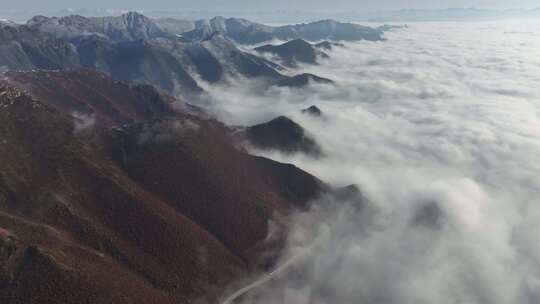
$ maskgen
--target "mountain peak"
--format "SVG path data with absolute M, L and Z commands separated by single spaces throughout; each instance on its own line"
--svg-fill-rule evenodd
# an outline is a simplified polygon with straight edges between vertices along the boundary
M 384 31 L 378 29 L 351 23 L 343 23 L 329 19 L 308 23 L 280 26 L 270 26 L 249 21 L 244 19 L 234 18 L 215 17 L 209 20 L 202 20 L 195 23 L 196 28 L 182 35 L 189 41 L 198 41 L 210 31 L 219 31 L 236 42 L 244 44 L 256 44 L 274 39 L 287 40 L 299 38 L 309 41 L 318 41 L 327 39 L 334 40 L 357 41 L 362 40 L 379 41 L 384 40 L 382 36 Z
M 58 38 L 64 38 L 71 39 L 82 36 L 95 35 L 106 37 L 115 42 L 121 42 L 161 37 L 174 36 L 165 32 L 152 20 L 144 15 L 134 11 L 130 11 L 119 16 L 95 17 L 86 17 L 78 15 L 71 15 L 59 18 L 53 17 L 36 16 L 28 21 L 27 25 L 37 28 L 42 31 L 52 34 Z
M 313 105 L 307 108 L 302 110 L 301 113 L 310 115 L 315 116 L 320 116 L 322 115 L 322 111 L 317 106 Z
M 324 19 L 319 21 L 313 22 L 314 24 L 318 23 L 325 24 L 338 24 L 339 22 L 335 20 L 331 19 Z
M 120 16 L 125 22 L 128 25 L 132 27 L 139 25 L 148 24 L 153 24 L 153 22 L 151 19 L 140 13 L 135 11 L 130 11 L 126 13 L 125 13 Z
M 316 49 L 313 45 L 301 38 L 297 38 L 280 45 L 265 45 L 254 49 L 261 53 L 269 53 L 279 57 L 285 66 L 296 67 L 298 63 L 316 64 L 319 57 L 324 58 L 328 58 L 328 55 Z
M 123 16 L 127 18 L 140 18 L 149 19 L 146 16 L 138 12 L 134 11 L 129 11 L 127 12 L 122 14 L 121 16 Z
M 16 100 L 23 96 L 23 92 L 10 86 L 8 86 L 4 84 L 0 84 L 0 107 L 2 108 L 6 108 L 14 104 Z
M 311 46 L 311 44 L 305 40 L 301 38 L 298 38 L 291 40 L 287 42 L 284 44 L 283 45 L 303 46 Z
M 306 133 L 303 127 L 286 116 L 280 116 L 268 122 L 246 128 L 246 135 L 251 144 L 259 148 L 266 149 L 274 149 L 282 151 L 286 153 L 294 153 L 301 152 L 316 156 L 321 156 L 321 150 L 317 143 L 310 137 Z
M 27 25 L 33 25 L 31 24 L 41 23 L 46 21 L 52 18 L 42 15 L 36 15 L 27 21 Z

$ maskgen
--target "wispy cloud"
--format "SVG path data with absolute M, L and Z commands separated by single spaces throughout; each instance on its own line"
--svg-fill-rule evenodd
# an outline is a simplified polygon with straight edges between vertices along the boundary
M 83 113 L 73 112 L 72 115 L 74 119 L 74 132 L 77 134 L 93 128 L 96 124 L 96 117 L 92 114 L 87 114 Z

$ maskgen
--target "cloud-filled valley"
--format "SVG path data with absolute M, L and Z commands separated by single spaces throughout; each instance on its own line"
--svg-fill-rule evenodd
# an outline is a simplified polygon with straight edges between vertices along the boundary
M 537 303 L 540 299 L 540 251 L 536 235 L 540 228 L 540 208 L 538 202 L 540 191 L 540 89 L 538 85 L 540 78 L 540 23 L 504 23 L 424 23 L 387 34 L 388 42 L 348 42 L 344 48 L 334 48 L 319 65 L 302 66 L 298 69 L 335 80 L 336 85 L 313 85 L 304 90 L 272 88 L 261 93 L 248 79 L 238 88 L 207 87 L 207 102 L 219 117 L 230 124 L 247 125 L 269 120 L 278 115 L 286 114 L 305 128 L 323 148 L 325 157 L 315 158 L 299 154 L 292 156 L 273 151 L 251 151 L 284 162 L 291 162 L 323 179 L 340 186 L 355 183 L 369 201 L 361 207 L 345 203 L 331 203 L 323 198 L 308 212 L 299 214 L 292 220 L 299 226 L 291 230 L 290 255 L 315 241 L 317 248 L 302 264 L 246 298 L 245 303 L 473 303 Z M 298 110 L 316 104 L 323 112 L 322 118 L 304 115 Z
M 330 19 L 300 24 L 271 26 L 237 18 L 193 20 L 162 19 L 128 11 L 120 16 L 90 17 L 72 15 L 60 18 L 36 16 L 24 24 L 0 21 L 0 287 L 0 297 L 23 303 L 65 302 L 120 303 L 290 303 L 531 304 L 540 302 L 540 248 L 537 235 L 540 230 L 540 56 L 540 21 L 459 22 L 424 22 L 401 26 L 339 22 Z

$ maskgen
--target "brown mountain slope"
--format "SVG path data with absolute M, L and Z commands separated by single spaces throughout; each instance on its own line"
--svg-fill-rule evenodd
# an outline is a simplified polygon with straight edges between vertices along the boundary
M 267 235 L 269 217 L 292 206 L 301 206 L 327 188 L 321 181 L 297 168 L 250 156 L 232 145 L 227 127 L 214 120 L 188 114 L 189 106 L 171 109 L 177 102 L 147 87 L 134 87 L 113 81 L 99 73 L 83 71 L 8 73 L 8 80 L 0 83 L 0 214 L 0 300 L 11 303 L 181 303 L 202 296 L 212 299 L 227 282 L 251 268 Z M 97 114 L 95 126 L 82 134 L 77 131 L 73 108 L 80 104 Z M 121 114 L 115 117 L 105 110 L 113 107 Z M 12 238 L 18 250 L 11 253 Z M 40 102 L 22 93 L 21 88 Z M 118 127 L 128 121 L 139 122 Z
M 57 109 L 79 118 L 93 119 L 97 120 L 107 127 L 135 122 L 147 121 L 155 118 L 173 115 L 175 112 L 172 107 L 187 108 L 185 104 L 172 98 L 159 94 L 153 87 L 145 85 L 131 85 L 118 81 L 113 81 L 110 77 L 103 73 L 88 69 L 74 69 L 76 70 L 54 71 L 17 72 L 8 72 L 4 74 L 4 78 L 15 86 L 22 88 L 36 99 L 45 101 Z
M 0 91 L 0 196 L 0 227 L 14 235 L 18 249 L 4 264 L 2 284 L 0 294 L 9 303 L 168 303 L 206 292 L 211 285 L 221 285 L 246 266 L 233 255 L 213 236 L 162 201 L 139 187 L 111 162 L 77 139 L 70 118 L 41 103 L 28 98 L 18 90 L 2 87 Z
M 149 86 L 132 86 L 116 81 L 102 73 L 84 69 L 63 71 L 11 72 L 5 74 L 5 78 L 12 84 L 24 89 L 28 93 L 67 114 L 80 118 L 81 108 L 90 110 L 85 113 L 95 118 L 96 125 L 103 127 L 125 125 L 120 128 L 115 128 L 111 136 L 105 135 L 111 149 L 107 153 L 136 181 L 146 190 L 155 194 L 219 238 L 237 255 L 243 257 L 246 250 L 265 238 L 269 214 L 274 208 L 298 205 L 288 199 L 296 199 L 285 195 L 289 190 L 281 191 L 281 187 L 296 188 L 301 192 L 305 185 L 311 187 L 308 191 L 317 192 L 320 184 L 314 177 L 296 168 L 289 173 L 293 175 L 306 176 L 316 182 L 289 186 L 285 182 L 275 183 L 280 174 L 273 175 L 267 170 L 273 167 L 279 168 L 281 164 L 270 162 L 271 166 L 262 166 L 260 161 L 239 150 L 231 144 L 227 127 L 212 119 L 206 119 L 190 114 L 192 107 L 173 98 L 160 94 Z M 304 198 L 313 199 L 314 195 Z M 278 173 L 284 170 L 273 170 Z
M 135 180 L 147 190 L 158 195 L 178 210 L 206 228 L 220 239 L 236 254 L 243 257 L 245 251 L 258 242 L 264 239 L 267 233 L 267 221 L 270 214 L 263 211 L 285 203 L 261 181 L 255 166 L 248 155 L 237 150 L 230 144 L 223 126 L 209 120 L 200 120 L 193 117 L 169 119 L 118 129 L 113 140 L 113 154 L 121 167 Z

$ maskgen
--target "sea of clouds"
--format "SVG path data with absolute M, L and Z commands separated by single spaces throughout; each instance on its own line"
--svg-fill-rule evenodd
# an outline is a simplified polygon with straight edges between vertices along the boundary
M 280 161 L 292 163 L 334 185 L 357 184 L 369 201 L 361 206 L 346 202 L 331 202 L 323 198 L 309 211 L 296 215 L 284 261 L 308 248 L 311 252 L 289 271 L 245 298 L 245 303 L 348 303 L 455 304 L 540 303 L 540 22 L 477 23 L 421 23 L 387 34 L 388 41 L 351 43 L 330 52 L 331 58 L 316 66 L 304 66 L 295 72 L 306 71 L 335 80 L 337 85 L 314 85 L 306 89 L 272 89 L 262 92 L 243 81 L 237 88 L 209 87 L 209 102 L 217 115 L 227 123 L 241 125 L 257 123 L 285 114 L 303 126 L 324 149 L 326 158 L 314 159 L 304 155 L 285 155 L 271 151 L 251 151 Z M 299 110 L 314 104 L 323 110 L 323 118 L 302 115 Z

